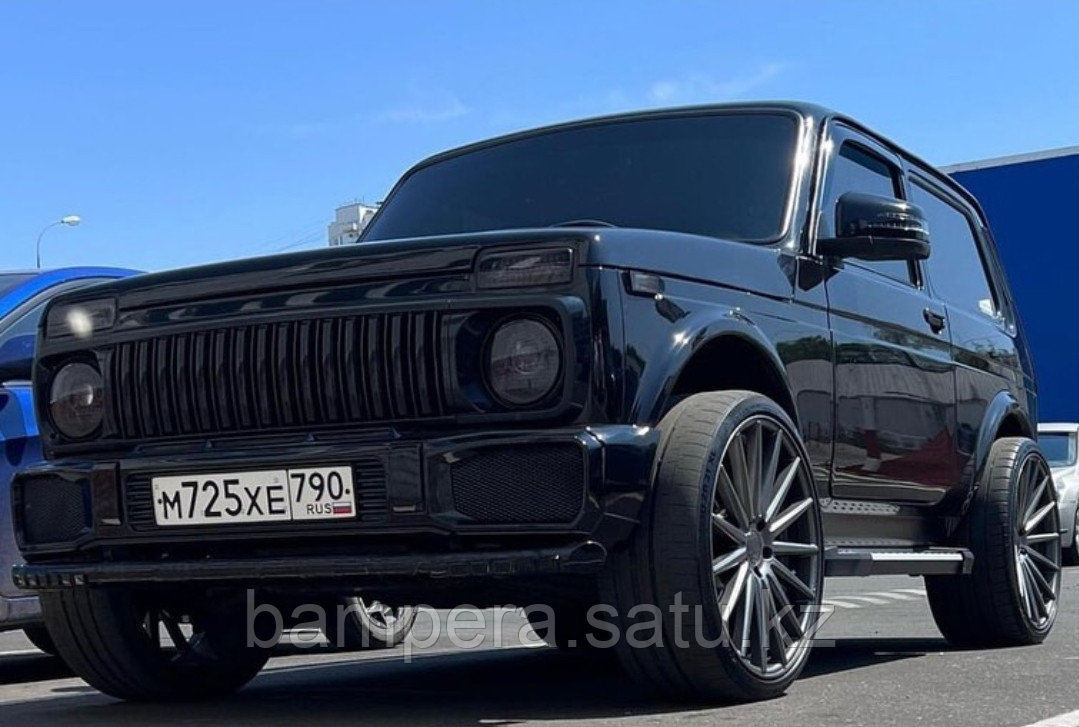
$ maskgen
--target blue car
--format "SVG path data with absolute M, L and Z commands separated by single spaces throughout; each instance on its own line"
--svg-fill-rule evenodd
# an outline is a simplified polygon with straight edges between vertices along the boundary
M 15 588 L 11 576 L 11 568 L 19 559 L 11 522 L 10 480 L 16 470 L 41 458 L 41 450 L 31 397 L 30 376 L 38 322 L 47 302 L 55 295 L 98 282 L 135 275 L 139 271 L 100 267 L 76 267 L 44 271 L 0 272 L 0 445 L 3 451 L 0 461 L 0 631 L 22 628 L 35 645 L 50 653 L 54 650 L 43 626 L 37 597 Z

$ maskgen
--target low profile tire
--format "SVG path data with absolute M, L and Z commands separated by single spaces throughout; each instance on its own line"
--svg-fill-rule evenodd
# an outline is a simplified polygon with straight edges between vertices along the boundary
M 928 598 L 935 621 L 948 642 L 961 647 L 987 647 L 1036 644 L 1044 640 L 1055 622 L 1061 582 L 1060 573 L 1061 552 L 1056 494 L 1047 462 L 1034 441 L 1024 438 L 1004 438 L 994 442 L 968 517 L 966 538 L 975 560 L 970 576 L 928 576 L 926 580 Z
M 253 679 L 268 660 L 269 652 L 247 644 L 248 632 L 243 599 L 208 598 L 182 606 L 156 596 L 126 589 L 82 588 L 41 594 L 46 623 L 61 656 L 74 672 L 95 688 L 111 696 L 129 701 L 185 701 L 216 698 L 231 694 Z
M 1071 545 L 1063 550 L 1062 559 L 1064 565 L 1071 566 L 1075 566 L 1079 565 L 1079 536 L 1079 509 L 1077 509 L 1072 527 L 1072 540 Z
M 23 629 L 24 634 L 34 647 L 43 652 L 52 656 L 56 656 L 58 652 L 55 644 L 47 629 L 43 626 L 36 626 L 32 627 L 27 627 Z
M 805 666 L 820 607 L 823 572 L 820 514 L 808 458 L 796 430 L 786 413 L 773 400 L 749 391 L 728 391 L 693 395 L 675 406 L 660 423 L 661 435 L 653 476 L 653 489 L 633 539 L 625 549 L 613 553 L 603 579 L 603 597 L 620 635 L 616 647 L 620 661 L 633 678 L 672 697 L 745 702 L 781 695 Z
M 392 648 L 402 643 L 411 631 L 416 619 L 417 609 L 410 606 L 392 607 L 375 600 L 366 601 L 356 597 L 350 597 L 339 602 L 344 611 L 333 609 L 327 614 L 326 637 L 332 647 L 352 650 Z

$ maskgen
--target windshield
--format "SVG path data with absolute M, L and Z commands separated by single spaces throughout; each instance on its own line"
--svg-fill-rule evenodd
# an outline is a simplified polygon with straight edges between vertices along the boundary
M 32 274 L 12 274 L 0 274 L 0 297 L 6 294 L 22 283 L 35 276 Z
M 506 229 L 537 228 L 584 220 L 622 227 L 669 230 L 750 242 L 774 241 L 783 231 L 798 136 L 797 118 L 783 113 L 729 113 L 608 122 L 537 134 L 460 154 L 418 169 L 398 186 L 366 231 L 364 241 Z
M 1050 465 L 1054 467 L 1075 465 L 1077 452 L 1076 441 L 1076 434 L 1067 432 L 1041 432 L 1038 437 L 1038 442 Z

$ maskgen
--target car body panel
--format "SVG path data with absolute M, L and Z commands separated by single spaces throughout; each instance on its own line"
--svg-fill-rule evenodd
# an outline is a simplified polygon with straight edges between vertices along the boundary
M 683 109 L 619 116 L 609 122 L 780 107 L 803 120 L 791 175 L 788 222 L 780 240 L 758 244 L 660 230 L 594 227 L 519 229 L 391 240 L 370 237 L 398 191 L 416 169 L 468 151 L 552 131 L 545 129 L 483 143 L 425 161 L 402 178 L 357 245 L 160 273 L 62 297 L 64 305 L 104 295 L 117 300 L 116 326 L 85 340 L 46 340 L 35 370 L 41 387 L 71 356 L 94 357 L 120 393 L 115 417 L 132 421 L 135 434 L 106 420 L 101 436 L 84 442 L 49 441 L 46 453 L 53 462 L 20 475 L 20 483 L 49 478 L 94 489 L 94 519 L 74 542 L 24 544 L 24 552 L 47 583 L 48 567 L 72 556 L 99 558 L 115 544 L 143 544 L 142 557 L 153 560 L 175 551 L 193 559 L 213 556 L 215 538 L 235 548 L 329 548 L 330 539 L 351 534 L 364 543 L 365 530 L 340 524 L 289 530 L 209 528 L 184 532 L 128 527 L 113 492 L 136 492 L 138 478 L 159 471 L 226 472 L 292 453 L 344 458 L 364 450 L 418 452 L 388 485 L 390 502 L 406 490 L 417 493 L 414 510 L 391 510 L 377 530 L 398 544 L 419 543 L 419 532 L 446 537 L 422 542 L 433 549 L 471 547 L 482 533 L 507 547 L 564 545 L 569 538 L 607 548 L 620 547 L 648 495 L 649 481 L 623 467 L 617 492 L 589 489 L 581 516 L 571 523 L 481 528 L 441 507 L 449 481 L 439 474 L 510 435 L 521 448 L 556 441 L 584 442 L 596 467 L 615 472 L 618 462 L 650 462 L 656 449 L 655 427 L 678 399 L 695 391 L 687 380 L 721 366 L 709 356 L 732 345 L 778 387 L 768 392 L 790 411 L 808 447 L 829 544 L 915 548 L 952 545 L 991 442 L 1002 429 L 1022 432 L 1035 405 L 1033 379 L 1018 323 L 1009 317 L 965 320 L 959 312 L 947 330 L 932 332 L 924 310 L 945 310 L 928 275 L 909 291 L 878 281 L 855 262 L 837 262 L 815 254 L 822 183 L 826 178 L 830 134 L 840 128 L 894 160 L 905 187 L 913 170 L 929 178 L 984 227 L 977 203 L 953 181 L 855 122 L 812 105 L 763 104 Z M 377 318 L 370 338 L 327 335 L 354 353 L 389 350 L 390 362 L 372 376 L 407 398 L 414 349 L 401 340 L 405 317 L 435 311 L 442 317 L 440 369 L 454 400 L 436 417 L 383 415 L 343 424 L 321 416 L 315 388 L 344 381 L 319 332 L 350 316 Z M 480 356 L 492 327 L 470 338 L 470 320 L 492 310 L 504 316 L 553 310 L 549 322 L 562 333 L 565 376 L 557 405 L 513 412 L 478 403 L 486 385 Z M 568 246 L 577 264 L 570 280 L 529 289 L 481 290 L 476 260 L 495 251 Z M 278 372 L 239 373 L 273 394 L 237 396 L 227 388 L 186 398 L 185 389 L 230 375 L 238 354 L 255 348 L 273 359 Z M 182 434 L 155 430 L 158 407 L 136 395 L 174 379 L 193 420 L 176 425 Z M 223 422 L 255 400 L 265 408 L 310 406 L 301 418 L 266 416 L 262 432 Z M 1006 281 L 994 261 L 991 272 L 1003 302 L 1010 302 Z M 196 342 L 175 368 L 163 353 Z M 249 336 L 278 337 L 275 348 L 250 343 Z M 147 378 L 140 357 L 164 362 Z
M 11 499 L 8 487 L 14 473 L 23 467 L 41 461 L 42 454 L 30 382 L 26 381 L 0 382 L 0 445 L 4 449 L 0 461 L 0 630 L 36 622 L 41 618 L 36 596 L 15 587 L 11 575 L 11 565 L 20 562 L 11 516 Z M 33 301 L 54 288 L 67 288 L 82 281 L 104 280 L 134 275 L 138 272 L 119 268 L 86 266 L 35 272 L 0 296 L 0 323 L 7 316 L 21 311 L 28 301 Z
M 1079 510 L 1079 457 L 1075 456 L 1079 447 L 1079 423 L 1048 422 L 1038 424 L 1038 435 L 1046 434 L 1069 435 L 1073 441 L 1070 461 L 1059 463 L 1051 461 L 1051 470 L 1053 481 L 1058 493 L 1059 519 L 1061 526 L 1061 545 L 1065 548 L 1071 547 L 1076 541 L 1076 517 Z

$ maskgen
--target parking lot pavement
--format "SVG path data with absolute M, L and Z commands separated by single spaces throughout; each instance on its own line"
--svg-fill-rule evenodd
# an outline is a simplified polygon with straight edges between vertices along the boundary
M 272 660 L 263 674 L 237 696 L 221 702 L 180 706 L 122 705 L 95 692 L 69 674 L 57 660 L 26 653 L 30 645 L 17 634 L 0 634 L 0 675 L 0 722 L 6 725 L 211 725 L 231 723 L 270 725 L 396 725 L 571 724 L 640 725 L 657 723 L 704 725 L 979 725 L 1027 725 L 1079 709 L 1079 694 L 1073 674 L 1079 667 L 1079 568 L 1065 573 L 1062 611 L 1052 636 L 1040 647 L 984 651 L 950 650 L 934 628 L 919 580 L 910 578 L 839 579 L 828 582 L 825 592 L 834 609 L 804 675 L 783 698 L 764 703 L 719 707 L 665 702 L 651 698 L 601 661 L 536 647 L 519 613 L 506 612 L 500 620 L 501 648 L 460 649 L 443 636 L 406 664 L 402 650 L 356 654 L 294 651 Z

